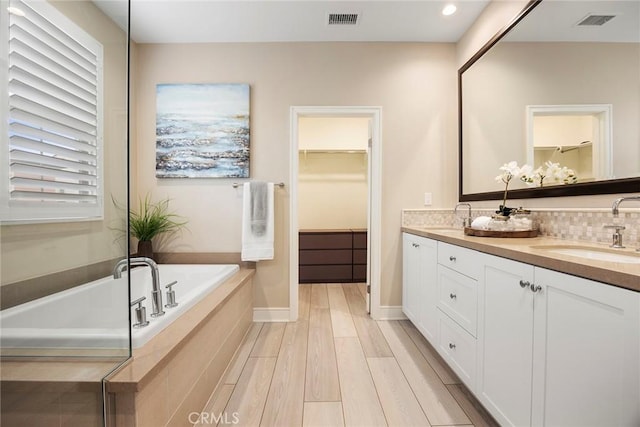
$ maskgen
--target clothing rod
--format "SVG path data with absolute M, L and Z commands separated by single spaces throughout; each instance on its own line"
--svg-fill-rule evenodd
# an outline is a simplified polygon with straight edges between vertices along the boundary
M 282 188 L 286 185 L 285 184 L 284 182 L 279 182 L 281 183 L 275 183 L 274 185 L 279 187 Z M 233 188 L 238 188 L 238 187 L 243 184 L 233 182 L 235 183 L 232 184 Z

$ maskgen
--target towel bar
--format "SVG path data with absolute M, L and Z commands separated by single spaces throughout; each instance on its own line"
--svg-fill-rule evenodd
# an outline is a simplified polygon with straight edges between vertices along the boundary
M 281 182 L 280 183 L 276 183 L 273 185 L 283 188 L 285 185 L 285 183 Z M 232 184 L 233 188 L 237 188 L 243 184 L 233 182 L 235 183 Z

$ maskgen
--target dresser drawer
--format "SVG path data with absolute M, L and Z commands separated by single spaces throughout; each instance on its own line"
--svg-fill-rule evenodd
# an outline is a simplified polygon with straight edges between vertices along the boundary
M 477 331 L 478 291 L 477 281 L 455 271 L 441 265 L 438 265 L 437 269 L 438 273 L 438 300 L 437 305 L 443 312 L 447 314 L 472 335 L 476 336 Z
M 465 248 L 448 244 L 443 242 L 438 242 L 438 263 L 458 272 L 474 279 L 478 279 L 481 271 L 481 262 L 479 261 L 478 252 Z
M 299 282 L 304 283 L 321 283 L 344 282 L 352 282 L 352 265 L 309 265 L 307 266 L 299 266 Z
M 348 249 L 337 249 L 333 250 L 299 250 L 299 265 L 319 265 L 352 264 L 352 251 Z
M 438 350 L 441 355 L 449 364 L 449 365 L 460 378 L 471 390 L 475 390 L 476 372 L 476 354 L 477 352 L 476 339 L 468 333 L 442 311 L 438 309 Z
M 352 232 L 299 232 L 299 250 L 312 249 L 352 249 Z

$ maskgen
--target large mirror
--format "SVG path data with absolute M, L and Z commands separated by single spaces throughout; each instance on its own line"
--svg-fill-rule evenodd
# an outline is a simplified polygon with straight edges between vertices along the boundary
M 511 161 L 530 165 L 534 169 L 552 164 L 575 173 L 571 179 L 538 179 L 528 184 L 515 179 L 509 190 L 509 198 L 524 198 L 619 193 L 640 191 L 640 1 L 563 1 L 531 1 L 506 29 L 495 37 L 459 70 L 460 122 L 460 201 L 502 199 L 505 184 L 495 180 L 501 166 Z

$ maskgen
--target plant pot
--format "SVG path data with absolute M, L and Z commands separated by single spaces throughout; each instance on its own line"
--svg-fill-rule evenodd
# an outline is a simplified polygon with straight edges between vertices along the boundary
M 152 241 L 148 240 L 143 240 L 138 242 L 137 256 L 143 257 L 147 257 L 153 259 L 154 259 Z

